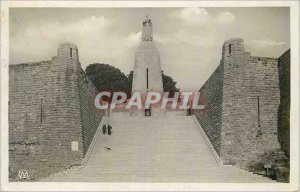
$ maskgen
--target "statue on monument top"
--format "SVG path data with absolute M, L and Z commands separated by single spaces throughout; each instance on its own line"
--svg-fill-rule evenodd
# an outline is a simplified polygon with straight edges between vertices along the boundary
M 142 38 L 140 39 L 143 41 L 151 41 L 153 40 L 152 29 L 152 23 L 150 19 L 148 18 L 148 14 L 143 22 Z

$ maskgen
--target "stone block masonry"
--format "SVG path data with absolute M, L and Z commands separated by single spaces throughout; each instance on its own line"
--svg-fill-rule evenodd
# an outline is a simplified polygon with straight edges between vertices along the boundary
M 279 113 L 278 135 L 279 140 L 282 149 L 289 158 L 290 154 L 290 48 L 289 50 L 279 57 L 278 62 L 279 77 L 280 87 L 280 103 L 279 110 L 278 115 Z
M 15 65 L 10 65 L 9 70 L 9 176 L 11 180 L 18 180 L 18 171 L 24 169 L 28 172 L 30 179 L 34 180 L 45 177 L 53 173 L 69 167 L 81 163 L 88 148 L 94 133 L 104 113 L 100 111 L 96 111 L 93 104 L 97 90 L 82 70 L 80 64 L 76 45 L 69 43 L 64 43 L 59 45 L 57 56 L 52 58 L 52 60 L 33 63 L 26 63 Z
M 243 168 L 249 168 L 251 165 L 262 162 L 261 158 L 265 155 L 274 152 L 280 148 L 277 136 L 278 108 L 280 101 L 280 96 L 277 60 L 276 58 L 255 57 L 251 56 L 249 52 L 245 52 L 242 39 L 236 38 L 225 42 L 222 49 L 222 58 L 219 66 L 199 91 L 204 95 L 203 105 L 207 108 L 200 112 L 195 111 L 196 117 L 208 136 L 224 164 L 236 165 Z
M 218 155 L 220 155 L 221 139 L 222 112 L 223 91 L 222 86 L 223 88 L 223 74 L 224 66 L 222 62 L 210 77 L 205 84 L 201 89 L 202 100 L 201 104 L 205 106 L 205 110 L 200 110 L 194 113 L 196 117 L 201 124 L 206 134 L 210 140 Z
M 103 111 L 96 109 L 94 103 L 95 97 L 98 93 L 98 91 L 90 79 L 85 73 L 83 70 L 81 70 L 79 78 L 80 91 L 79 92 L 80 103 L 81 119 L 82 132 L 83 146 L 83 151 L 85 155 L 87 151 L 99 125 L 102 118 L 105 113 Z

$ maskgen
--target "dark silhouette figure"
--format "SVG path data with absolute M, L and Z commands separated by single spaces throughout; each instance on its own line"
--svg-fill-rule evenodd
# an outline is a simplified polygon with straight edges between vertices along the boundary
M 108 126 L 108 135 L 111 135 L 112 134 L 112 130 L 111 132 L 112 128 L 109 124 Z
M 104 136 L 106 133 L 106 128 L 107 130 L 106 125 L 103 125 L 102 129 Z
M 274 172 L 273 179 L 276 180 L 277 180 L 278 176 L 278 172 L 277 163 L 278 161 L 275 157 L 274 168 Z

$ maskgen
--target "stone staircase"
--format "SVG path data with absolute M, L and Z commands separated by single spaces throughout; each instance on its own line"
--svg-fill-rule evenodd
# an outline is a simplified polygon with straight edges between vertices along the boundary
M 119 115 L 113 116 L 109 119 L 109 124 L 113 127 L 111 136 L 103 135 L 101 130 L 97 137 L 91 154 L 84 165 L 79 167 L 75 167 L 53 175 L 42 181 L 87 182 L 191 182 L 195 183 L 206 182 L 211 182 L 246 183 L 250 182 L 255 183 L 276 182 L 267 178 L 259 176 L 233 166 L 223 166 L 218 163 L 212 153 L 201 134 L 196 124 L 191 116 L 170 116 L 162 118 L 148 117 L 131 117 Z

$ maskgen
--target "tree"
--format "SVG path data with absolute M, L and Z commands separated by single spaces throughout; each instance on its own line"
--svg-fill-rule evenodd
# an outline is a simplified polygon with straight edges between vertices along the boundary
M 173 94 L 176 92 L 179 92 L 179 90 L 176 86 L 177 82 L 173 80 L 173 78 L 171 76 L 165 75 L 163 71 L 162 72 L 163 86 L 164 92 L 169 92 Z
M 119 69 L 107 64 L 95 63 L 94 64 L 90 64 L 86 69 L 86 73 L 90 78 L 96 87 L 99 91 L 107 91 L 111 92 L 120 91 L 127 92 L 132 88 L 129 85 L 127 76 L 122 72 Z
M 174 80 L 171 76 L 165 75 L 163 71 L 162 70 L 162 74 L 163 86 L 164 92 L 170 92 L 170 97 L 174 97 L 173 96 L 175 92 L 179 92 L 179 90 L 176 86 L 177 82 L 175 81 Z M 131 72 L 127 75 L 129 85 L 128 85 L 130 88 L 130 93 L 131 91 L 132 84 L 133 78 L 133 71 L 129 71 Z
M 133 71 L 132 71 L 127 75 L 120 71 L 120 69 L 119 69 L 107 64 L 95 63 L 94 64 L 90 64 L 86 69 L 85 71 L 99 91 L 107 91 L 112 92 L 119 91 L 126 92 L 128 97 L 129 98 L 130 98 L 132 89 L 133 75 Z M 163 88 L 165 92 L 170 92 L 170 93 L 169 97 L 173 97 L 174 93 L 179 91 L 179 90 L 176 86 L 177 83 L 173 80 L 173 78 L 167 75 L 166 76 L 162 70 Z
M 131 72 L 127 75 L 129 85 L 128 85 L 130 88 L 130 92 L 132 89 L 133 75 L 133 71 L 129 71 Z

